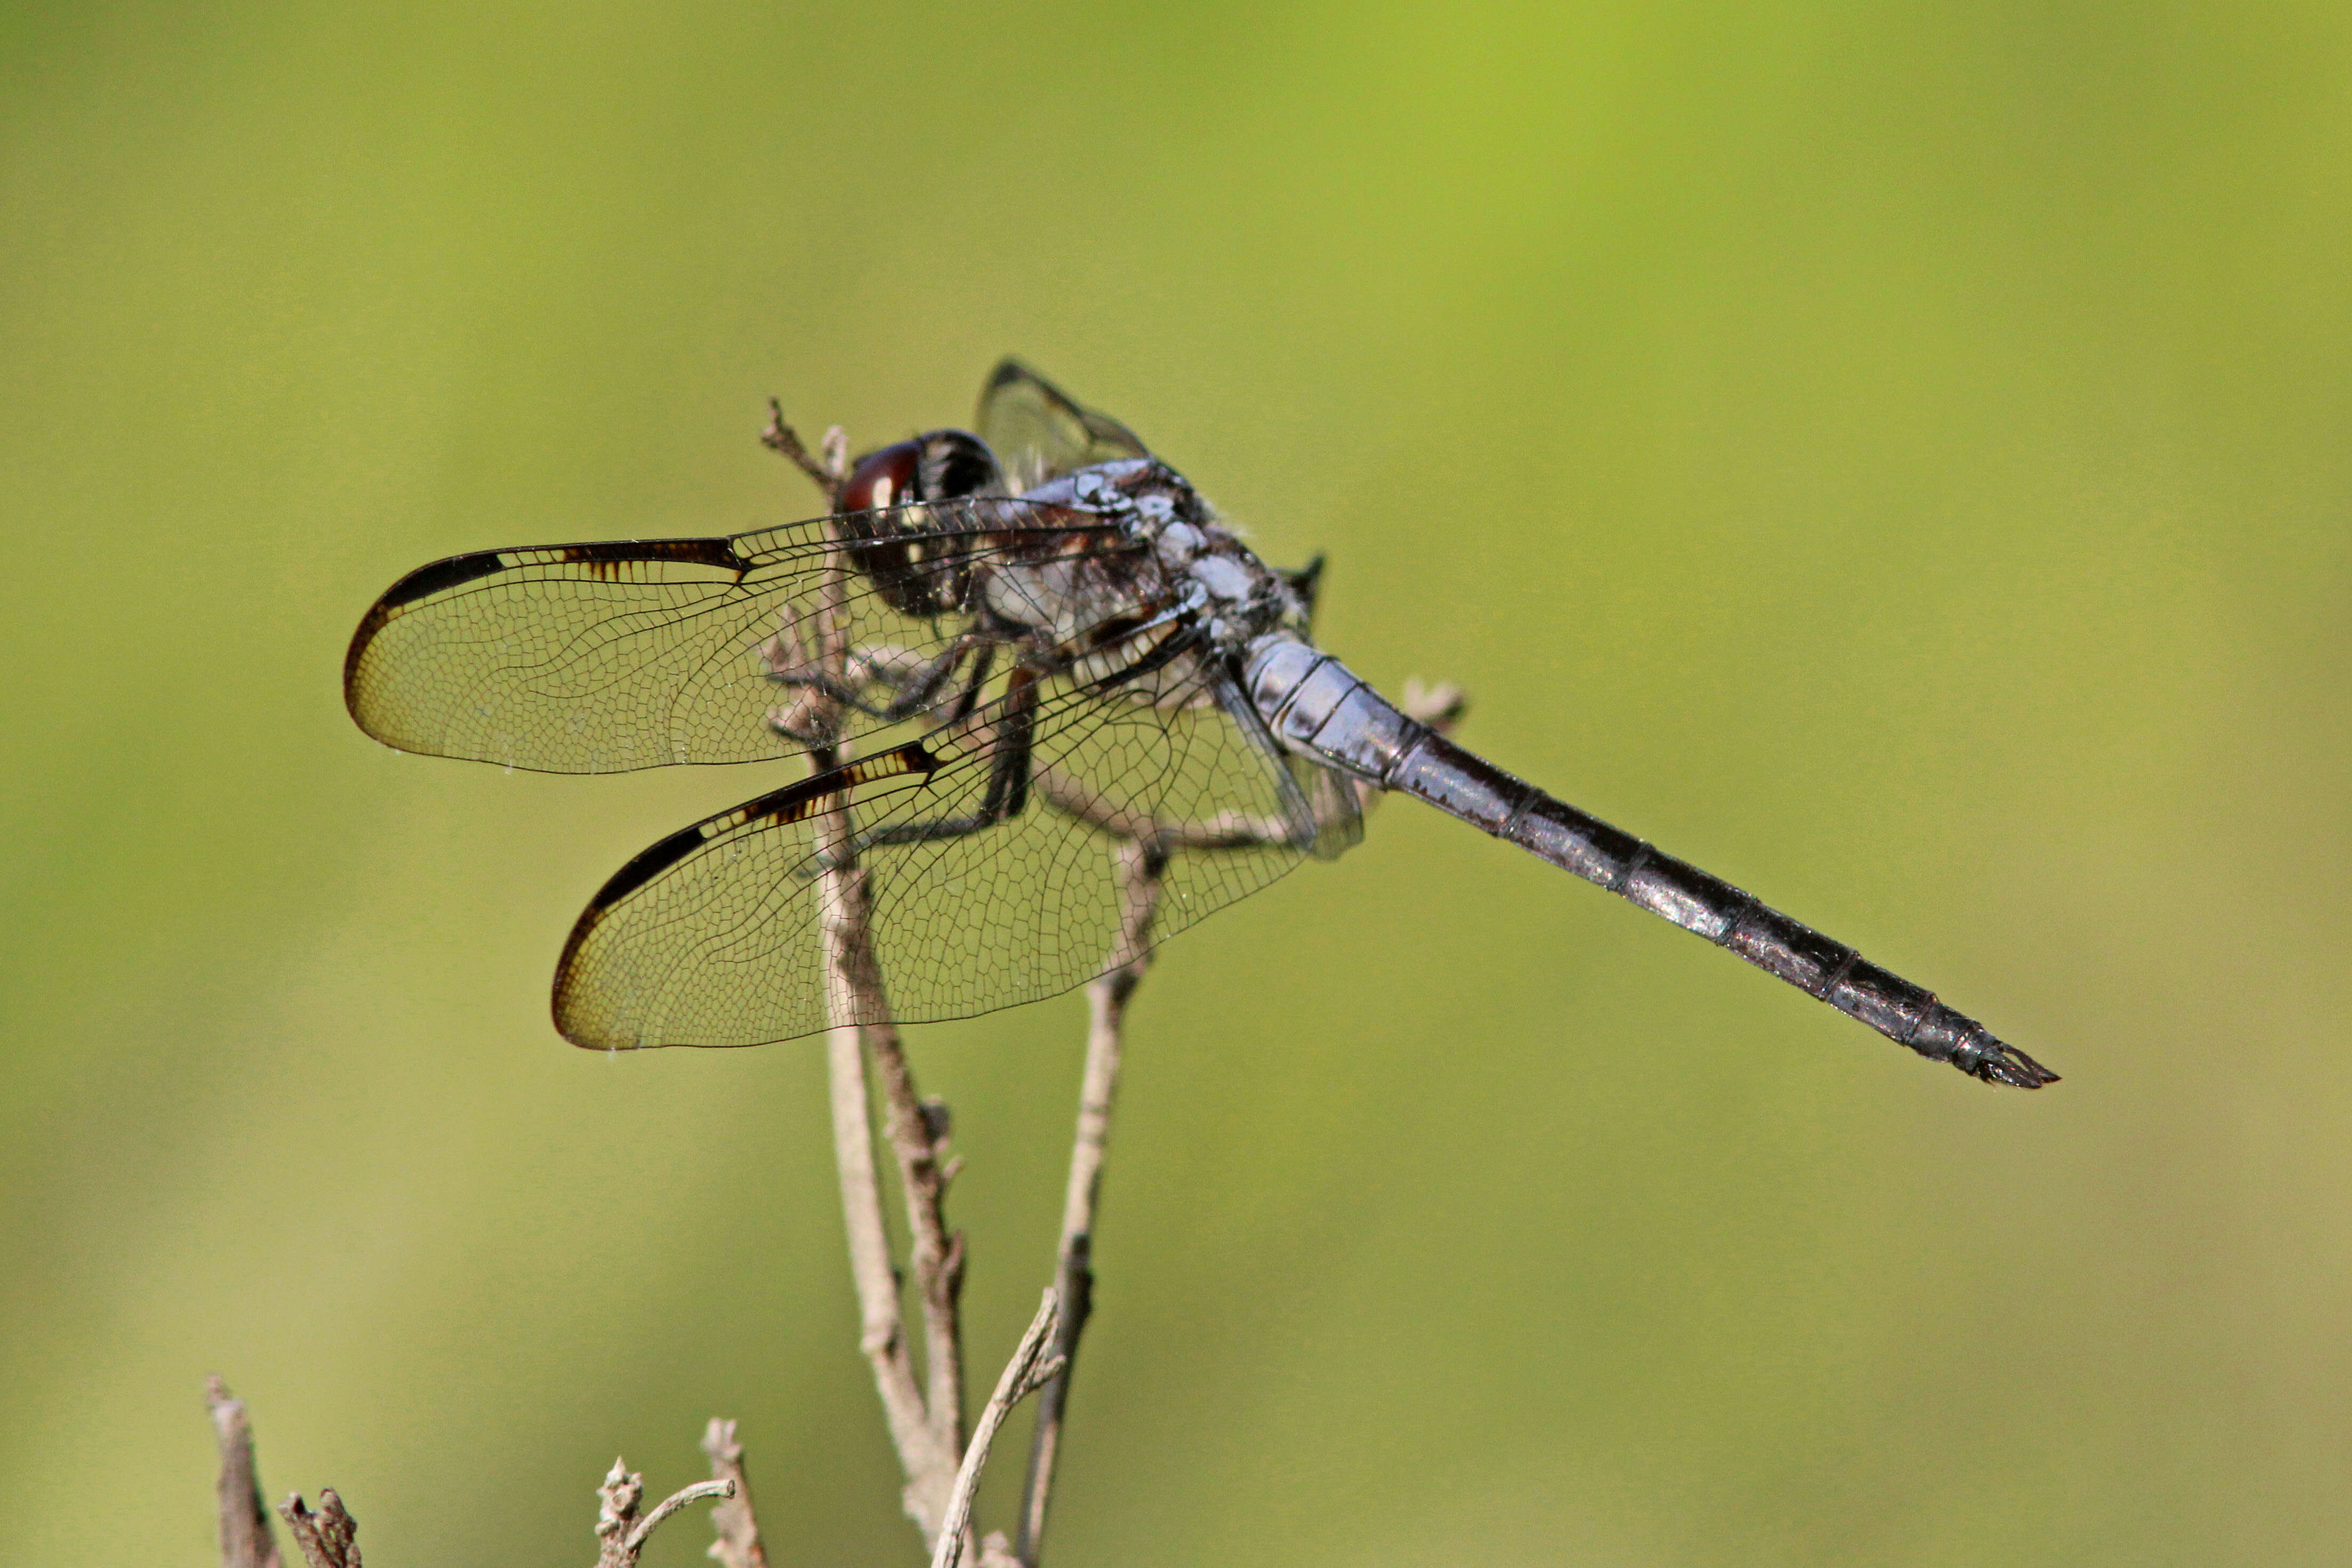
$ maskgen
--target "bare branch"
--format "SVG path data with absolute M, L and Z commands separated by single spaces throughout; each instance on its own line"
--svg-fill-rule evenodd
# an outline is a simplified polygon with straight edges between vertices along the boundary
M 935 1115 L 919 1096 L 895 1023 L 868 1027 L 865 1035 L 883 1094 L 885 1133 L 897 1155 L 910 1236 L 908 1265 L 925 1321 L 925 1399 L 934 1447 L 950 1455 L 963 1449 L 962 1394 L 959 1302 L 964 1267 L 963 1238 L 949 1229 L 943 1211 L 949 1176 L 942 1157 L 944 1139 L 933 1132 L 946 1124 L 944 1113 Z
M 906 1507 L 931 1543 L 943 1516 L 962 1441 L 959 1301 L 963 1266 L 962 1240 L 948 1232 L 943 1209 L 948 1179 L 934 1126 L 945 1121 L 926 1112 L 889 1010 L 870 934 L 871 901 L 866 872 L 852 862 L 846 812 L 836 807 L 820 828 L 819 847 L 829 865 L 822 879 L 833 990 L 829 1059 L 835 1066 L 835 1122 L 868 1352 L 907 1478 Z M 906 1343 L 873 1159 L 866 1076 L 868 1055 L 882 1088 L 884 1129 L 898 1160 L 911 1234 L 908 1264 L 924 1319 L 924 1381 L 919 1391 Z
M 637 1517 L 637 1508 L 643 1495 L 643 1476 L 627 1472 L 623 1459 L 616 1457 L 616 1462 L 598 1490 L 600 1508 L 595 1531 L 601 1545 L 597 1568 L 628 1568 L 627 1536 Z
M 1050 1354 L 1059 1315 L 1057 1292 L 1049 1287 L 1042 1292 L 1041 1304 L 984 1408 L 956 1477 L 948 1511 L 934 1551 L 931 1568 L 957 1568 L 968 1534 L 972 1500 L 995 1435 L 1014 1405 L 1062 1369 L 1060 1357 Z
M 921 1099 L 892 1013 L 871 930 L 873 897 L 846 801 L 834 796 L 814 823 L 825 961 L 832 1110 L 848 1246 L 861 1314 L 861 1337 L 906 1479 L 903 1504 L 941 1561 L 955 1562 L 970 1549 L 967 1472 L 974 1481 L 994 1425 L 970 1448 L 963 1440 L 960 1302 L 965 1245 L 946 1221 L 948 1117 L 944 1106 Z M 1091 1303 L 1091 1250 L 1127 1007 L 1150 962 L 1151 926 L 1170 855 L 1286 841 L 1286 821 L 1232 811 L 1202 822 L 1167 823 L 1112 800 L 1079 779 L 1040 766 L 1031 782 L 1039 801 L 1119 841 L 1122 921 L 1104 973 L 1091 984 L 1088 1048 L 1055 1273 L 1052 1384 L 1041 1411 L 1019 1525 L 1019 1562 L 1035 1563 L 1064 1423 L 1068 1370 Z M 775 731 L 807 752 L 813 773 L 844 764 L 842 699 L 854 670 L 881 666 L 903 650 L 852 648 L 846 602 L 850 567 L 837 549 L 813 614 L 788 603 L 762 658 L 796 695 L 769 716 Z M 878 1077 L 882 1127 L 898 1164 L 909 1231 L 908 1268 L 923 1319 L 923 1367 L 917 1376 L 873 1149 L 875 1083 Z M 834 426 L 814 457 L 772 402 L 764 443 L 796 464 L 838 509 L 847 470 L 847 437 Z M 1458 692 L 1408 692 L 1407 708 L 1444 727 L 1462 711 Z M 950 726 L 936 737 L 943 745 L 979 746 L 992 738 L 978 727 Z M 999 1536 L 982 1544 L 983 1562 L 1013 1562 Z M 1360 785 L 1363 805 L 1377 791 Z
M 361 1554 L 355 1541 L 356 1524 L 334 1490 L 323 1489 L 318 1512 L 312 1513 L 298 1493 L 278 1508 L 310 1568 L 362 1568 Z
M 828 507 L 835 505 L 842 482 L 845 476 L 845 442 L 838 426 L 829 428 L 824 442 L 822 459 L 810 454 L 803 441 L 783 415 L 779 400 L 770 398 L 771 419 L 761 436 L 761 443 L 792 461 L 825 496 Z
M 829 1005 L 837 1024 L 826 1035 L 834 1125 L 853 1275 L 861 1308 L 861 1346 L 872 1366 L 892 1441 L 907 1479 L 903 1503 L 930 1545 L 943 1517 L 959 1449 L 941 1444 L 917 1378 L 902 1326 L 898 1277 L 893 1266 L 873 1147 L 864 1038 L 887 1032 L 895 1046 L 896 1031 L 886 1021 L 863 1030 L 857 1019 L 887 1019 L 887 1010 L 869 936 L 870 900 L 863 867 L 834 862 L 821 876 L 828 947 Z M 835 809 L 819 825 L 819 847 L 829 856 L 846 858 L 851 837 L 845 814 Z
M 647 1540 L 656 1527 L 693 1501 L 708 1498 L 727 1498 L 735 1495 L 735 1483 L 729 1478 L 695 1483 L 674 1493 L 640 1520 L 636 1511 L 644 1495 L 643 1475 L 627 1472 L 624 1461 L 618 1458 L 598 1490 L 600 1507 L 595 1532 L 601 1546 L 596 1568 L 634 1568 Z
M 1150 932 L 1168 858 L 1171 853 L 1283 841 L 1289 831 L 1281 821 L 1230 812 L 1202 822 L 1165 824 L 1112 801 L 1080 780 L 1043 767 L 1032 780 L 1034 792 L 1051 807 L 1120 840 L 1121 925 L 1107 970 L 1088 985 L 1089 1033 L 1057 1260 L 1056 1286 L 1062 1303 L 1055 1346 L 1062 1367 L 1042 1392 L 1018 1525 L 1017 1560 L 1029 1568 L 1037 1564 L 1066 1420 L 1070 1379 L 1079 1342 L 1091 1311 L 1093 1243 L 1108 1133 L 1121 1060 L 1125 1010 L 1151 963 Z M 1467 698 L 1452 684 L 1427 685 L 1407 681 L 1402 710 L 1444 734 L 1466 713 Z M 1366 780 L 1357 782 L 1360 809 L 1367 809 L 1384 792 Z
M 692 1502 L 707 1499 L 729 1499 L 734 1495 L 735 1486 L 730 1479 L 719 1479 L 693 1483 L 668 1497 L 630 1531 L 627 1544 L 632 1556 L 640 1552 L 655 1528 Z
M 1120 806 L 1083 781 L 1047 765 L 1039 765 L 1033 773 L 1031 791 L 1053 808 L 1112 837 L 1124 840 L 1155 839 L 1169 852 L 1244 848 L 1286 841 L 1289 829 L 1280 819 L 1228 811 L 1196 823 L 1163 823 L 1137 808 Z
M 205 1381 L 206 1402 L 215 1431 L 220 1458 L 217 1489 L 219 1535 L 223 1568 L 280 1568 L 281 1560 L 261 1495 L 252 1438 L 245 1405 L 231 1395 L 221 1377 L 215 1374 Z
M 1164 839 L 1129 837 L 1120 846 L 1121 923 L 1109 969 L 1088 985 L 1089 1029 L 1076 1133 L 1068 1173 L 1055 1285 L 1060 1302 L 1055 1347 L 1060 1367 L 1041 1395 L 1018 1524 L 1017 1559 L 1027 1565 L 1038 1562 L 1063 1429 L 1070 1379 L 1079 1340 L 1090 1312 L 1094 1280 L 1091 1253 L 1111 1115 L 1123 1050 L 1123 1027 L 1127 1006 L 1151 963 L 1150 937 L 1168 856 Z M 1281 833 L 1281 824 L 1268 823 L 1269 832 Z
M 709 1459 L 714 1479 L 731 1483 L 733 1492 L 712 1511 L 712 1521 L 717 1539 L 708 1553 L 727 1568 L 768 1568 L 764 1547 L 754 1513 L 734 1421 L 712 1417 L 700 1445 Z
M 947 1183 L 939 1134 L 919 1097 L 895 1025 L 871 932 L 872 895 L 866 873 L 856 860 L 854 830 L 846 805 L 836 798 L 814 824 L 821 873 L 818 888 L 824 936 L 833 1118 L 852 1271 L 861 1308 L 862 1340 L 907 1482 L 903 1503 L 930 1545 L 943 1519 L 962 1446 L 959 1298 L 962 1268 L 961 1241 L 948 1233 L 942 1208 Z M 924 1317 L 924 1378 L 919 1384 L 907 1340 L 873 1147 L 867 1053 L 881 1079 L 885 1129 L 900 1168 L 912 1238 L 909 1260 Z M 845 563 L 836 555 L 811 624 L 794 609 L 783 620 L 769 661 L 816 665 L 831 677 L 830 691 L 842 691 L 855 653 L 849 643 Z M 840 764 L 838 703 L 812 686 L 771 722 L 808 751 L 813 773 Z M 827 433 L 824 465 L 814 465 L 778 414 L 772 444 L 838 483 L 847 443 L 837 428 Z

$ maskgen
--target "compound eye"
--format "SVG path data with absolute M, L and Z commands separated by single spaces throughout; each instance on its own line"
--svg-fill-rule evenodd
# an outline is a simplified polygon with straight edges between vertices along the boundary
M 931 432 L 919 439 L 923 455 L 919 481 L 924 500 L 971 496 L 1000 488 L 1001 478 L 995 458 L 984 443 L 967 432 L 950 429 Z
M 907 441 L 881 448 L 858 460 L 842 487 L 838 509 L 845 513 L 884 508 L 923 497 L 918 495 L 922 460 L 922 442 Z

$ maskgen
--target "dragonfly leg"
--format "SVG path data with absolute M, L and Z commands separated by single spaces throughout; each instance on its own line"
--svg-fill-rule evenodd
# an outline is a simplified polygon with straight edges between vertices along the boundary
M 866 662 L 866 680 L 855 685 L 814 666 L 772 674 L 769 678 L 788 688 L 811 690 L 865 716 L 888 725 L 902 722 L 932 708 L 950 678 L 975 645 L 969 638 L 960 638 L 943 653 L 911 668 L 893 670 L 869 658 Z M 863 685 L 879 685 L 894 695 L 885 703 L 869 702 L 862 693 Z
M 1033 768 L 1034 685 L 1019 684 L 1007 699 L 1006 712 L 993 723 L 998 737 L 991 758 L 989 781 L 978 810 L 968 814 L 918 822 L 890 824 L 859 832 L 854 841 L 858 851 L 880 845 L 912 844 L 966 836 L 1000 824 L 1020 815 L 1027 804 Z
M 921 843 L 970 835 L 1011 820 L 1026 809 L 1032 779 L 1034 721 L 1037 690 L 1034 673 L 1018 670 L 1000 712 L 985 722 L 981 732 L 992 736 L 989 745 L 989 779 L 978 809 L 964 815 L 891 824 L 857 831 L 852 840 L 846 859 L 876 846 Z M 804 864 L 796 874 L 810 878 L 838 866 L 839 860 L 820 856 Z M 985 678 L 989 659 L 985 652 L 974 673 L 974 681 Z M 967 691 L 959 707 L 969 706 L 972 693 Z M 961 726 L 942 727 L 947 734 Z

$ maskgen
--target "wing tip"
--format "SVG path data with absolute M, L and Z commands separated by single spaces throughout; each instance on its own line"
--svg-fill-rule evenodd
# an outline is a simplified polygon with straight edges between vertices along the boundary
M 342 672 L 342 692 L 347 710 L 355 724 L 374 739 L 384 740 L 369 724 L 369 716 L 363 707 L 360 687 L 360 668 L 368 648 L 389 615 L 381 600 L 364 614 L 348 646 Z
M 983 392 L 991 392 L 1014 382 L 1026 381 L 1044 382 L 1044 379 L 1018 356 L 1008 354 L 1000 359 L 988 376 L 983 388 Z
M 355 723 L 369 736 L 398 749 L 411 749 L 371 721 L 362 688 L 362 667 L 375 639 L 405 605 L 503 570 L 505 551 L 493 549 L 450 556 L 425 564 L 403 575 L 373 602 L 362 618 L 348 646 L 343 669 L 343 694 L 346 706 Z

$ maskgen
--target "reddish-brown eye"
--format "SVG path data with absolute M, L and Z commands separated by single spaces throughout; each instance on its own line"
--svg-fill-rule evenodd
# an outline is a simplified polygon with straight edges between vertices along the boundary
M 922 448 L 919 441 L 908 441 L 884 447 L 866 455 L 856 465 L 843 486 L 838 509 L 846 513 L 887 507 L 916 497 Z

